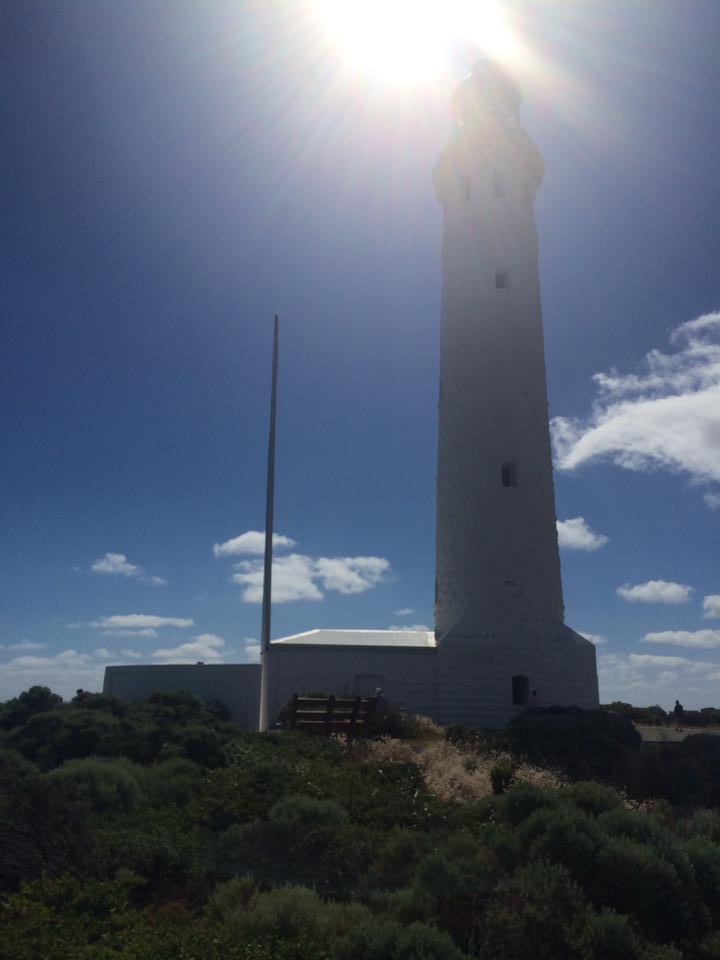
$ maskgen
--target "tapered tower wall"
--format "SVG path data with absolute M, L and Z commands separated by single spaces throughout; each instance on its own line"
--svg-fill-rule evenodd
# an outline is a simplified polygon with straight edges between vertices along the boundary
M 594 647 L 563 625 L 563 605 L 552 474 L 534 199 L 543 175 L 543 160 L 518 120 L 519 92 L 492 64 L 480 64 L 460 88 L 455 99 L 457 125 L 435 171 L 435 188 L 444 211 L 442 315 L 437 502 L 436 621 L 444 721 L 504 723 L 516 708 L 511 692 L 511 676 L 528 676 L 550 702 L 597 706 L 597 685 Z

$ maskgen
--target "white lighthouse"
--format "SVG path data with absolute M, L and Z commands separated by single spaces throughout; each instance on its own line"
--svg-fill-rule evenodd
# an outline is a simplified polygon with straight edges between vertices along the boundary
M 444 209 L 442 330 L 437 505 L 436 630 L 310 630 L 265 642 L 263 700 L 271 722 L 294 694 L 313 689 L 348 696 L 383 690 L 387 701 L 446 724 L 461 723 L 481 727 L 502 725 L 526 708 L 535 689 L 540 705 L 598 707 L 598 689 L 594 646 L 563 624 L 563 607 L 550 452 L 536 232 L 532 202 L 543 175 L 543 160 L 518 121 L 520 94 L 512 82 L 493 63 L 481 62 L 455 96 L 456 128 L 434 171 L 436 191 Z M 257 665 L 199 665 L 106 667 L 105 692 L 135 699 L 158 689 L 190 689 L 209 699 L 218 698 L 229 704 L 236 722 L 250 726 L 257 716 L 260 681 Z
M 442 721 L 493 725 L 506 722 L 536 690 L 540 703 L 598 707 L 598 691 L 594 646 L 565 626 L 552 477 L 534 203 L 534 195 L 543 178 L 544 161 L 519 122 L 520 92 L 494 62 L 481 61 L 459 88 L 453 101 L 457 124 L 435 170 L 435 188 L 444 211 L 435 606 L 440 706 Z

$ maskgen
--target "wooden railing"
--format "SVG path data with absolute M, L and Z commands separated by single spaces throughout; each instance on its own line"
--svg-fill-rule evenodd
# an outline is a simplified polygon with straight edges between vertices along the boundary
M 368 736 L 370 725 L 378 702 L 379 696 L 369 697 L 342 698 L 332 695 L 325 697 L 302 696 L 295 694 L 289 703 L 288 727 L 322 735 L 343 734 L 351 738 Z

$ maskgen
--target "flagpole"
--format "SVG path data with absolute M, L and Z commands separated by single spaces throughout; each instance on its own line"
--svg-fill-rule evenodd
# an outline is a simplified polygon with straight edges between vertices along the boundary
M 262 613 L 261 640 L 261 666 L 259 720 L 259 731 L 267 730 L 269 719 L 269 705 L 268 701 L 269 687 L 269 657 L 271 622 L 272 559 L 273 551 L 274 498 L 277 380 L 278 348 L 278 331 L 279 319 L 275 313 L 273 330 L 272 375 L 267 471 L 265 535 Z

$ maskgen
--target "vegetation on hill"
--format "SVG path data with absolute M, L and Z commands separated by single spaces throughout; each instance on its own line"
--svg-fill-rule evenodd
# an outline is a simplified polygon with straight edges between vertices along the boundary
M 544 960 L 720 960 L 720 885 L 719 738 L 695 737 L 672 749 L 642 752 L 630 722 L 616 714 L 552 710 L 524 714 L 500 734 L 438 729 L 425 720 L 391 716 L 395 737 L 351 743 L 290 733 L 243 733 L 229 723 L 223 710 L 187 693 L 159 694 L 137 704 L 85 693 L 66 705 L 44 688 L 35 688 L 0 708 L 0 959 L 5 960 L 306 960 Z

